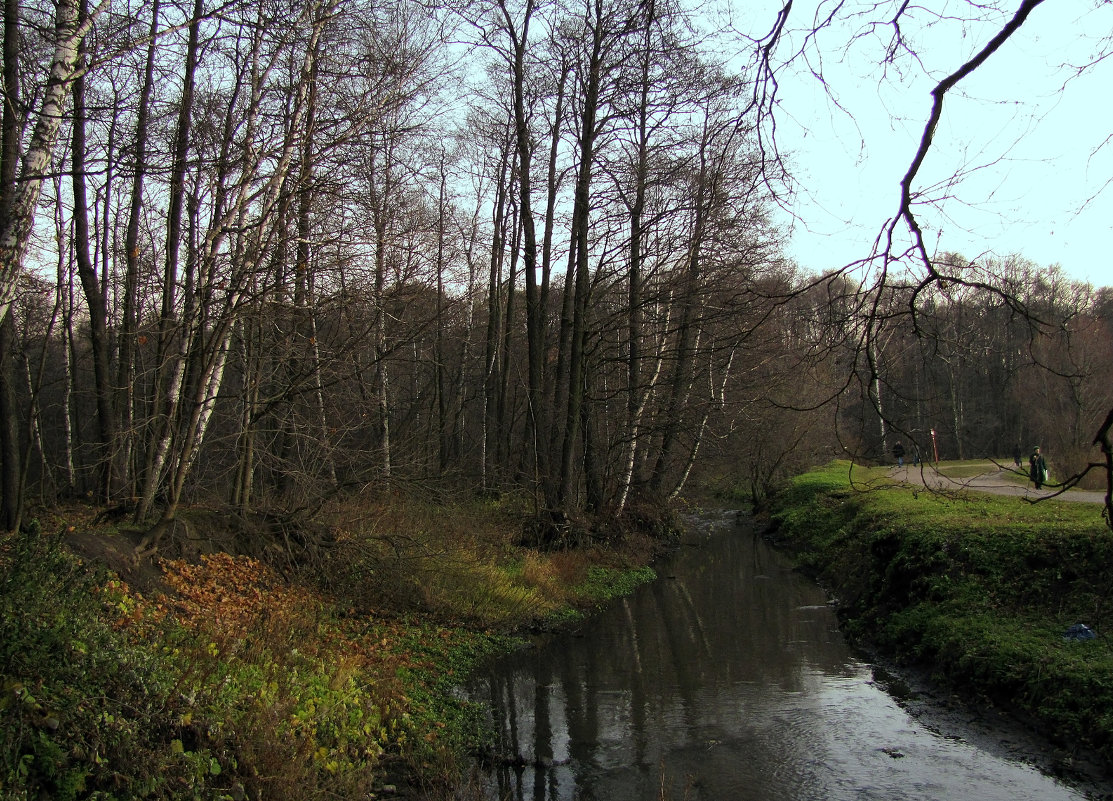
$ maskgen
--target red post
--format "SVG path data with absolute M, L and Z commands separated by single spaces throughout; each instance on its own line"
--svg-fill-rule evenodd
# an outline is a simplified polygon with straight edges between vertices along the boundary
M 936 433 L 933 427 L 930 431 L 932 442 L 933 451 L 934 457 L 934 461 L 938 464 L 939 458 L 936 436 Z

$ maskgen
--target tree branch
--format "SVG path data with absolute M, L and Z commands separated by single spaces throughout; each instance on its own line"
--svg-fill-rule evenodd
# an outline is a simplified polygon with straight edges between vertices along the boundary
M 915 249 L 931 278 L 939 278 L 938 274 L 924 244 L 922 231 L 912 209 L 913 194 L 912 184 L 930 150 L 935 131 L 942 116 L 944 98 L 948 91 L 977 69 L 1007 41 L 1025 22 L 1030 14 L 1044 0 L 1023 0 L 1015 14 L 987 44 L 969 60 L 937 84 L 931 93 L 933 100 L 932 109 L 923 131 L 918 148 L 908 170 L 901 181 L 901 198 L 899 212 L 890 225 L 890 237 L 899 220 L 904 219 L 915 239 Z

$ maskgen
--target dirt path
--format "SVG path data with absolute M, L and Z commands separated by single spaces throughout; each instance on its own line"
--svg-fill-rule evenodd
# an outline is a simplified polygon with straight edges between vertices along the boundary
M 1097 491 L 1072 489 L 1064 492 L 1055 487 L 1046 487 L 1037 491 L 1029 481 L 1018 483 L 1018 474 L 1012 470 L 1003 468 L 992 462 L 987 461 L 982 465 L 963 465 L 964 469 L 982 467 L 985 471 L 975 476 L 953 477 L 946 475 L 946 463 L 941 473 L 932 465 L 924 463 L 918 466 L 906 465 L 902 468 L 893 467 L 890 473 L 892 477 L 910 484 L 917 484 L 945 491 L 971 490 L 993 494 L 1020 497 L 1032 500 L 1054 497 L 1055 500 L 1062 501 L 1100 504 L 1104 502 L 1104 493 Z

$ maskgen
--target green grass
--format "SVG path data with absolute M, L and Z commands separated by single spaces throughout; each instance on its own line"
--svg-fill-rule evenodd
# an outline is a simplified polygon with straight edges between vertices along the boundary
M 588 569 L 586 579 L 574 588 L 577 595 L 598 605 L 603 604 L 615 598 L 631 594 L 638 586 L 655 580 L 657 576 L 653 568 L 646 566 L 635 568 L 614 568 L 602 566 L 594 566 Z
M 874 488 L 860 492 L 851 488 L 849 464 L 840 461 L 794 479 L 775 500 L 772 513 L 779 539 L 840 601 L 849 634 L 901 659 L 928 664 L 941 679 L 978 697 L 988 697 L 1031 716 L 1043 732 L 1065 745 L 1094 748 L 1113 766 L 1113 535 L 1092 505 L 1051 502 L 1031 505 L 1018 498 L 978 495 L 956 498 L 910 488 L 860 481 L 855 469 L 855 486 Z M 1075 643 L 1062 637 L 1068 626 L 1082 621 L 1100 634 L 1096 640 Z

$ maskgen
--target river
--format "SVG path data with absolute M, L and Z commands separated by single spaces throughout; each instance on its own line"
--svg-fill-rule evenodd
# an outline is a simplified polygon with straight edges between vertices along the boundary
M 699 799 L 742 801 L 934 801 L 949 799 L 1059 801 L 1087 796 L 1027 765 L 979 747 L 959 733 L 928 726 L 907 712 L 874 675 L 879 673 L 845 643 L 824 592 L 797 572 L 738 516 L 729 513 L 692 519 L 686 544 L 659 567 L 660 578 L 585 622 L 579 629 L 549 636 L 544 642 L 503 657 L 475 677 L 466 690 L 469 698 L 489 705 L 500 740 L 498 758 L 482 778 L 487 798 L 526 801 L 629 801 Z

